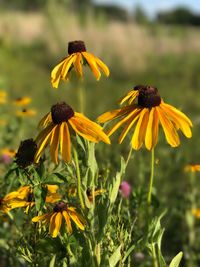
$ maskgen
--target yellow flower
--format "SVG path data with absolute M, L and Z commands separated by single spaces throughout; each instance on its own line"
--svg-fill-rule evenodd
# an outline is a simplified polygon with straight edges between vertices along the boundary
M 135 129 L 131 141 L 132 147 L 136 150 L 140 149 L 144 143 L 146 147 L 149 150 L 153 149 L 157 143 L 158 138 L 159 126 L 159 122 L 162 127 L 167 141 L 172 147 L 176 147 L 180 144 L 180 140 L 177 131 L 180 129 L 187 138 L 191 138 L 192 135 L 190 127 L 192 127 L 192 123 L 188 117 L 183 113 L 174 107 L 168 104 L 164 103 L 159 94 L 157 88 L 152 87 L 148 86 L 136 86 L 133 90 L 124 97 L 120 102 L 123 103 L 128 101 L 128 104 L 122 108 L 107 112 L 98 117 L 98 121 L 102 123 L 118 118 L 122 119 L 118 122 L 107 132 L 108 136 L 112 135 L 118 128 L 122 126 L 123 130 L 119 138 L 119 143 L 123 143 L 122 142 L 131 128 L 135 125 Z M 137 103 L 134 104 L 133 102 L 137 97 Z M 136 92 L 135 94 L 134 89 Z
M 86 139 L 93 142 L 97 142 L 102 141 L 110 145 L 110 141 L 107 135 L 103 132 L 102 127 L 95 123 L 90 120 L 82 114 L 77 112 L 74 112 L 72 108 L 64 102 L 62 102 L 55 105 L 51 107 L 51 112 L 46 115 L 40 122 L 39 125 L 44 128 L 39 134 L 36 139 L 36 142 L 38 146 L 38 149 L 35 155 L 35 162 L 38 163 L 42 153 L 48 143 L 50 144 L 50 152 L 52 160 L 55 164 L 58 164 L 58 151 L 59 145 L 62 157 L 65 162 L 69 162 L 71 157 L 71 146 L 70 133 L 74 132 Z
M 0 199 L 0 211 L 4 213 L 6 213 L 11 210 L 11 204 L 14 198 L 16 198 L 17 194 L 16 192 L 12 192 L 8 194 L 5 197 L 1 198 Z
M 200 164 L 189 164 L 185 166 L 184 171 L 187 172 L 199 172 L 200 170 Z
M 13 103 L 18 106 L 25 106 L 29 104 L 32 100 L 30 97 L 19 97 L 21 98 L 16 98 Z
M 68 81 L 69 79 L 69 75 L 72 69 L 74 68 L 76 72 L 76 74 L 80 77 L 84 76 L 83 75 L 82 65 L 88 65 L 96 79 L 99 80 L 101 76 L 101 74 L 100 69 L 104 72 L 106 76 L 109 76 L 109 70 L 107 66 L 97 57 L 90 53 L 86 52 L 86 48 L 84 42 L 82 41 L 72 41 L 74 42 L 69 42 L 68 47 L 68 54 L 70 54 L 66 57 L 55 67 L 54 68 L 51 73 L 51 82 L 53 87 L 57 88 L 59 84 L 60 80 L 60 79 Z
M 12 149 L 4 148 L 0 150 L 0 155 L 6 155 L 12 158 L 15 157 L 16 151 L 17 150 Z
M 93 203 L 91 202 L 93 202 L 95 197 L 100 195 L 106 192 L 106 190 L 104 189 L 95 189 L 93 194 L 92 189 L 87 189 L 86 194 L 88 198 L 89 202 Z
M 192 213 L 196 218 L 200 219 L 200 209 L 198 208 L 194 208 L 192 209 Z
M 31 222 L 36 222 L 41 221 L 45 224 L 49 223 L 49 231 L 50 235 L 54 238 L 57 237 L 58 234 L 60 230 L 62 223 L 62 219 L 64 218 L 66 225 L 66 229 L 69 234 L 73 233 L 72 232 L 72 229 L 71 220 L 82 230 L 86 229 L 85 228 L 85 222 L 81 215 L 76 212 L 76 208 L 71 206 L 63 202 L 59 202 L 54 206 L 53 210 L 49 213 L 34 217 Z
M 36 110 L 32 109 L 24 109 L 16 111 L 16 115 L 19 117 L 29 117 L 37 115 L 36 114 Z
M 26 207 L 25 212 L 28 213 L 29 209 L 33 207 L 35 204 L 33 189 L 30 185 L 26 185 L 28 186 L 24 186 L 20 187 L 17 191 L 11 192 L 16 195 L 15 196 L 10 203 L 10 205 L 11 209 L 23 207 Z M 47 203 L 54 203 L 60 200 L 61 196 L 57 193 L 58 187 L 57 185 L 46 185 L 47 187 L 47 195 L 45 201 Z
M 6 91 L 0 90 L 0 104 L 3 104 L 7 102 L 7 95 Z

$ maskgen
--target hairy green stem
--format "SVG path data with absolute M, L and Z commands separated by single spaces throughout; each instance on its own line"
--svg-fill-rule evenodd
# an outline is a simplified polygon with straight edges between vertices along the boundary
M 149 189 L 147 199 L 147 201 L 149 205 L 151 204 L 152 192 L 153 185 L 154 171 L 154 161 L 155 161 L 154 157 L 155 159 L 154 154 L 154 147 L 151 151 L 151 171 L 149 185 Z
M 77 180 L 77 191 L 79 199 L 82 209 L 86 208 L 85 207 L 84 202 L 82 197 L 81 186 L 81 181 L 80 170 L 79 165 L 77 152 L 75 148 L 73 149 L 74 155 L 75 164 L 76 168 Z

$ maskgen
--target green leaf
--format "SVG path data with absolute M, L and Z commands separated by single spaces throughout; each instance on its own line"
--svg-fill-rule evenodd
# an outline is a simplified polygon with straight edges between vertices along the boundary
M 109 266 L 112 267 L 116 266 L 116 265 L 119 261 L 121 258 L 121 244 L 110 257 L 109 260 Z
M 51 260 L 49 266 L 50 267 L 54 267 L 55 265 L 56 255 L 54 255 Z
M 48 191 L 46 186 L 42 186 L 40 185 L 35 187 L 34 186 L 34 191 L 35 203 L 37 211 L 41 210 L 41 209 L 44 205 L 47 193 L 47 191 Z
M 183 252 L 179 252 L 172 260 L 169 266 L 170 267 L 179 267 L 180 262 L 183 256 Z

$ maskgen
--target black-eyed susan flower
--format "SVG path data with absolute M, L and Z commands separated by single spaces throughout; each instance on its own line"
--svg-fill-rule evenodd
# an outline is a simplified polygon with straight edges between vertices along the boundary
M 32 164 L 34 161 L 34 157 L 37 150 L 37 146 L 36 142 L 32 139 L 27 139 L 21 142 L 17 152 L 15 156 L 16 160 L 15 161 L 20 167 L 25 168 Z
M 29 104 L 32 100 L 30 97 L 24 96 L 26 97 L 21 97 L 17 98 L 13 101 L 13 105 L 14 104 L 17 106 L 25 106 Z
M 191 164 L 193 163 L 186 165 L 184 169 L 185 172 L 194 172 L 192 173 L 196 172 L 199 172 L 200 170 L 200 164 Z
M 25 213 L 28 213 L 29 209 L 33 207 L 35 205 L 34 192 L 32 186 L 28 185 L 20 187 L 17 191 L 12 192 L 15 197 L 14 196 L 11 202 L 10 200 L 10 207 L 11 209 L 18 208 L 22 207 L 25 208 Z M 54 203 L 60 200 L 61 196 L 57 193 L 58 187 L 57 185 L 46 185 L 47 189 L 47 193 L 45 201 L 47 203 Z
M 24 109 L 16 111 L 16 115 L 19 117 L 30 117 L 35 116 L 37 112 L 35 111 L 37 110 L 31 109 L 25 109 L 24 107 Z
M 50 235 L 54 238 L 57 237 L 58 234 L 60 230 L 62 223 L 62 219 L 64 218 L 66 225 L 66 229 L 69 234 L 73 233 L 72 232 L 72 227 L 71 220 L 74 222 L 79 229 L 84 230 L 85 228 L 85 221 L 80 214 L 78 214 L 75 207 L 70 206 L 66 203 L 62 202 L 58 202 L 54 207 L 53 210 L 49 213 L 34 217 L 31 222 L 36 222 L 41 221 L 45 224 L 49 224 L 49 231 Z
M 6 91 L 2 90 L 0 90 L 0 104 L 5 104 L 7 101 L 7 95 Z
M 6 196 L 1 198 L 0 196 L 0 211 L 4 213 L 6 213 L 10 211 L 12 207 L 11 208 L 11 204 L 14 198 L 15 199 L 17 197 L 18 193 L 16 192 L 12 192 L 6 195 Z
M 70 133 L 74 132 L 86 139 L 93 142 L 97 142 L 102 141 L 110 145 L 109 137 L 103 132 L 102 127 L 95 123 L 90 120 L 82 114 L 77 112 L 74 112 L 72 108 L 64 102 L 62 102 L 55 105 L 51 107 L 51 112 L 46 115 L 40 122 L 39 125 L 44 128 L 39 134 L 36 139 L 36 142 L 38 146 L 38 149 L 35 155 L 35 159 L 36 163 L 39 162 L 41 155 L 47 144 L 50 144 L 50 152 L 52 160 L 54 163 L 58 164 L 58 150 L 60 145 L 60 150 L 62 157 L 65 162 L 69 162 L 71 157 L 71 142 Z
M 146 147 L 149 150 L 153 149 L 157 143 L 158 138 L 159 126 L 160 123 L 162 127 L 167 141 L 172 147 L 177 147 L 180 143 L 179 135 L 177 134 L 180 129 L 187 138 L 191 138 L 192 134 L 191 131 L 192 123 L 188 117 L 183 113 L 174 107 L 170 105 L 165 103 L 161 98 L 158 92 L 157 88 L 149 86 L 139 85 L 141 86 L 137 86 L 123 98 L 120 102 L 123 103 L 128 101 L 127 105 L 115 110 L 107 112 L 101 115 L 97 120 L 102 123 L 119 118 L 122 119 L 118 122 L 107 132 L 108 136 L 112 135 L 119 127 L 124 127 L 119 138 L 119 143 L 123 143 L 122 142 L 129 131 L 135 125 L 135 129 L 131 141 L 132 147 L 136 150 L 140 149 L 144 143 Z M 133 103 L 137 98 L 137 103 Z
M 59 84 L 60 80 L 64 80 L 68 81 L 69 79 L 70 72 L 71 72 L 73 68 L 78 76 L 78 77 L 82 77 L 83 75 L 82 65 L 88 65 L 96 79 L 99 80 L 101 76 L 101 74 L 100 69 L 104 72 L 106 76 L 109 76 L 109 70 L 107 66 L 97 57 L 94 55 L 90 53 L 86 52 L 86 48 L 84 42 L 82 41 L 72 41 L 74 42 L 69 42 L 68 47 L 68 56 L 66 57 L 55 67 L 54 68 L 51 73 L 51 82 L 53 87 L 57 88 Z

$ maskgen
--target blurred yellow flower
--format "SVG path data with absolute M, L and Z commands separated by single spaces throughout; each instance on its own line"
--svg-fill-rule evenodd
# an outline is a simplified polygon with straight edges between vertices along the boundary
M 185 166 L 184 171 L 187 172 L 199 172 L 200 170 L 200 164 L 189 164 Z
M 30 97 L 19 97 L 21 98 L 16 98 L 13 103 L 14 104 L 18 106 L 25 106 L 29 104 L 32 100 Z
M 19 117 L 28 117 L 35 116 L 37 112 L 35 111 L 37 110 L 31 109 L 24 109 L 16 111 L 16 115 Z
M 11 209 L 23 207 L 26 207 L 25 212 L 28 213 L 29 209 L 33 207 L 35 204 L 35 202 L 33 188 L 29 185 L 26 186 L 24 186 L 20 187 L 17 191 L 11 192 L 16 195 L 15 196 L 10 203 L 10 205 Z M 58 187 L 57 185 L 46 185 L 47 189 L 47 195 L 45 201 L 47 203 L 54 203 L 60 200 L 61 196 L 57 193 Z
M 15 156 L 16 152 L 16 150 L 7 148 L 4 148 L 0 150 L 0 155 L 6 155 L 12 158 Z
M 83 77 L 83 73 L 82 66 L 83 65 L 89 66 L 93 74 L 97 80 L 99 80 L 101 76 L 101 74 L 100 69 L 104 72 L 106 76 L 109 76 L 109 70 L 107 66 L 97 57 L 94 55 L 90 53 L 86 52 L 86 48 L 84 42 L 82 41 L 72 41 L 74 42 L 69 42 L 68 47 L 68 54 L 70 54 L 66 57 L 55 67 L 54 68 L 51 73 L 51 82 L 53 87 L 57 88 L 59 84 L 60 80 L 60 79 L 68 81 L 69 79 L 69 75 L 72 69 L 74 68 L 76 72 L 76 73 L 79 77 Z
M 55 105 L 51 107 L 51 112 L 46 115 L 40 122 L 39 125 L 44 128 L 37 136 L 36 141 L 38 149 L 35 155 L 35 162 L 38 163 L 42 153 L 49 142 L 50 146 L 50 152 L 52 161 L 56 164 L 58 164 L 58 151 L 59 145 L 62 157 L 65 162 L 69 162 L 71 158 L 71 146 L 70 133 L 74 132 L 86 139 L 93 142 L 97 142 L 102 141 L 110 145 L 109 137 L 103 132 L 103 128 L 96 123 L 90 120 L 82 114 L 77 112 L 74 112 L 72 108 L 64 102 L 62 102 Z
M 92 190 L 93 189 L 87 189 L 86 194 L 88 198 L 89 201 L 92 202 L 93 202 L 95 197 L 100 195 L 106 192 L 106 190 L 104 189 L 95 189 L 93 193 Z
M 197 218 L 200 219 L 200 208 L 193 208 L 192 210 L 192 214 Z
M 3 126 L 7 124 L 7 120 L 1 119 L 0 120 L 0 126 Z
M 2 90 L 0 90 L 0 104 L 3 104 L 7 102 L 7 95 L 6 91 Z
M 62 219 L 64 218 L 66 225 L 66 229 L 69 234 L 73 233 L 72 232 L 72 230 L 71 219 L 77 226 L 77 227 L 84 231 L 85 227 L 85 221 L 80 214 L 78 214 L 75 207 L 69 206 L 68 205 L 68 204 L 63 202 L 59 202 L 54 206 L 53 210 L 49 213 L 34 217 L 31 222 L 36 222 L 41 221 L 45 224 L 49 223 L 49 231 L 50 235 L 54 238 L 57 237 L 58 234 L 60 230 L 62 223 Z
M 167 141 L 172 147 L 176 147 L 180 144 L 180 140 L 177 131 L 180 129 L 187 138 L 191 138 L 192 134 L 191 129 L 192 123 L 188 117 L 183 113 L 174 107 L 168 104 L 164 103 L 159 94 L 157 88 L 149 86 L 143 86 L 139 85 L 141 86 L 137 86 L 119 102 L 123 103 L 128 100 L 128 105 L 112 111 L 107 112 L 98 117 L 98 121 L 102 123 L 113 120 L 117 118 L 123 118 L 118 122 L 107 132 L 108 136 L 112 135 L 118 128 L 124 126 L 123 130 L 119 138 L 119 143 L 123 143 L 122 142 L 129 131 L 134 125 L 136 125 L 131 141 L 132 147 L 136 150 L 140 149 L 144 143 L 146 147 L 149 150 L 153 149 L 157 144 L 159 128 L 159 123 L 160 123 L 164 131 L 165 136 Z M 137 97 L 137 102 L 135 105 L 133 102 Z M 138 91 L 134 94 L 134 90 Z

